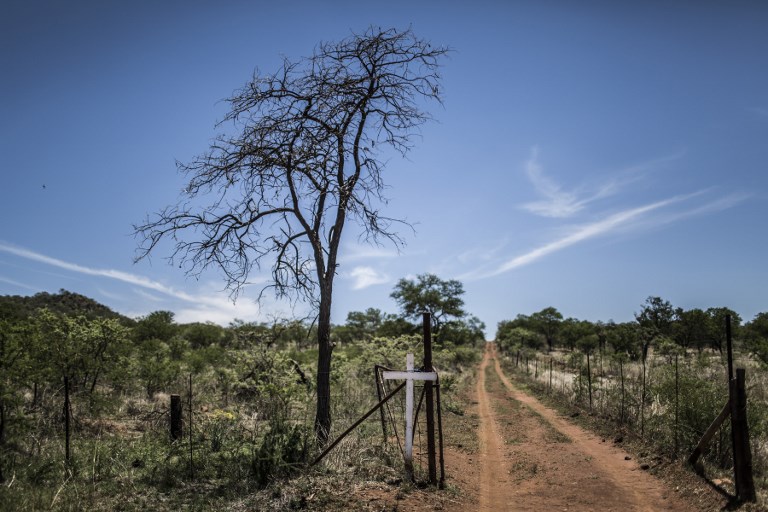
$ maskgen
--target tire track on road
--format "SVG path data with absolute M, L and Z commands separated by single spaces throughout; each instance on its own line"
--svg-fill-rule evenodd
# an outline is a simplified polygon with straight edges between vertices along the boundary
M 479 498 L 479 510 L 483 512 L 504 511 L 510 502 L 509 472 L 505 458 L 504 441 L 500 433 L 495 413 L 490 403 L 490 397 L 486 388 L 485 372 L 491 358 L 489 350 L 485 350 L 483 359 L 479 367 L 476 391 L 478 405 L 479 425 L 479 437 L 481 468 Z
M 488 345 L 483 361 L 487 366 L 492 358 L 495 371 L 511 398 L 527 406 L 553 428 L 571 439 L 572 443 L 555 453 L 545 444 L 533 437 L 520 449 L 535 457 L 542 467 L 550 466 L 557 467 L 557 486 L 553 486 L 544 479 L 532 479 L 523 483 L 515 494 L 517 500 L 516 507 L 489 509 L 494 510 L 541 510 L 545 509 L 577 511 L 604 510 L 649 512 L 664 511 L 691 511 L 695 509 L 677 498 L 661 481 L 640 469 L 639 465 L 622 450 L 604 442 L 592 434 L 566 420 L 534 398 L 517 389 L 503 372 L 493 344 Z M 524 493 L 525 499 L 521 501 L 520 493 Z

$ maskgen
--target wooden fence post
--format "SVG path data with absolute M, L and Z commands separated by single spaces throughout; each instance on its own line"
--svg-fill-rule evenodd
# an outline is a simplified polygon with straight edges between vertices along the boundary
M 743 502 L 754 502 L 756 498 L 752 469 L 752 459 L 750 447 L 749 433 L 746 410 L 747 403 L 745 385 L 745 370 L 737 367 L 735 379 L 731 381 L 731 421 L 733 436 L 734 458 L 734 470 L 736 493 L 738 499 Z
M 65 399 L 64 404 L 65 437 L 65 460 L 68 465 L 70 462 L 70 457 L 71 453 L 70 448 L 70 418 L 71 414 L 70 393 L 69 381 L 68 376 L 64 376 Z
M 382 399 L 382 388 L 383 386 L 379 370 L 381 367 L 379 365 L 375 365 L 374 368 L 376 391 L 377 389 L 377 396 L 380 403 Z M 387 434 L 385 414 L 383 408 L 380 408 L 380 417 L 383 435 L 384 443 L 386 445 L 388 440 L 387 439 Z
M 196 473 L 194 473 L 193 450 L 193 420 L 192 397 L 192 375 L 190 372 L 188 383 L 188 399 L 189 417 L 188 421 L 189 439 L 189 458 L 190 476 L 193 480 Z
M 552 381 L 553 367 L 553 363 L 552 358 L 550 358 L 549 365 L 549 391 L 550 395 L 552 391 Z
M 426 414 L 427 426 L 427 443 L 428 459 L 429 481 L 431 485 L 438 485 L 436 461 L 435 432 L 433 391 L 433 383 L 430 381 L 425 381 Z M 424 346 L 424 361 L 423 370 L 429 372 L 433 371 L 432 358 L 431 322 L 431 314 L 424 311 L 423 316 Z
M 182 404 L 180 395 L 172 394 L 170 398 L 170 437 L 172 442 L 182 438 L 183 434 L 182 419 Z

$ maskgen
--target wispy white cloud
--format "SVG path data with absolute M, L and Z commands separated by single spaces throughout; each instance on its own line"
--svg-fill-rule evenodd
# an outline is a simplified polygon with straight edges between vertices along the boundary
M 345 245 L 343 251 L 343 257 L 344 261 L 357 261 L 367 259 L 386 259 L 395 258 L 401 254 L 395 249 L 388 249 L 383 247 L 366 245 Z
M 134 292 L 142 298 L 151 302 L 162 302 L 164 299 L 156 295 L 148 292 L 139 288 L 134 288 Z
M 675 196 L 671 198 L 612 214 L 601 220 L 592 223 L 571 228 L 568 233 L 555 240 L 513 258 L 494 267 L 486 266 L 466 273 L 458 277 L 465 279 L 478 279 L 492 277 L 535 262 L 548 255 L 589 239 L 627 228 L 634 223 L 640 225 L 639 221 L 646 220 L 654 225 L 666 224 L 690 217 L 723 210 L 732 207 L 750 197 L 745 194 L 733 194 L 699 205 L 694 206 L 683 211 L 673 212 L 647 220 L 649 214 L 659 211 L 674 204 L 681 203 L 705 194 L 706 189 L 689 194 Z
M 729 209 L 739 204 L 753 196 L 748 193 L 739 192 L 732 193 L 687 210 L 676 212 L 670 212 L 669 214 L 653 219 L 654 225 L 670 224 L 676 222 L 689 218 L 697 216 L 704 215 Z
M 186 301 L 195 301 L 199 299 L 187 293 L 177 290 L 145 277 L 113 269 L 101 269 L 84 266 L 55 258 L 23 248 L 10 245 L 4 243 L 0 243 L 0 251 L 12 254 L 25 259 L 42 263 L 69 271 L 87 275 L 104 277 L 139 286 L 143 288 L 151 289 L 176 298 Z
M 464 251 L 454 258 L 461 264 L 468 264 L 474 262 L 486 262 L 494 260 L 508 243 L 508 240 L 505 236 L 502 240 L 492 245 L 473 247 Z
M 537 192 L 545 198 L 543 200 L 527 203 L 521 206 L 530 212 L 547 217 L 568 217 L 582 209 L 586 203 L 578 199 L 575 193 L 565 191 L 553 180 L 544 174 L 543 170 L 538 158 L 539 151 L 537 146 L 531 149 L 531 155 L 525 165 L 526 174 Z
M 222 325 L 226 325 L 236 318 L 243 319 L 249 321 L 256 319 L 264 318 L 262 309 L 255 301 L 238 301 L 236 304 L 224 298 L 217 304 L 203 304 L 187 307 L 180 307 L 175 312 L 175 319 L 181 323 L 204 322 L 213 322 Z
M 0 282 L 2 282 L 18 287 L 25 289 L 36 291 L 39 290 L 36 288 L 28 285 L 11 279 L 0 276 Z
M 390 277 L 387 275 L 379 272 L 369 266 L 357 266 L 349 273 L 348 277 L 354 279 L 352 287 L 355 290 L 360 290 L 375 285 L 384 284 L 390 281 Z
M 145 291 L 150 290 L 195 306 L 183 308 L 177 311 L 177 320 L 182 322 L 203 321 L 213 321 L 219 323 L 226 323 L 235 317 L 250 319 L 259 317 L 262 308 L 254 301 L 241 300 L 234 304 L 221 290 L 208 290 L 204 293 L 194 294 L 179 290 L 142 276 L 113 269 L 92 268 L 45 255 L 28 249 L 0 242 L 0 251 L 33 261 L 80 274 L 106 278 L 129 284 L 139 288 L 134 290 L 145 300 L 152 302 L 154 307 L 164 299 Z
M 617 194 L 625 187 L 641 178 L 645 174 L 682 157 L 685 153 L 684 151 L 638 163 L 611 173 L 608 177 L 591 186 L 581 185 L 570 191 L 564 189 L 554 180 L 545 174 L 539 159 L 539 147 L 532 147 L 530 156 L 525 165 L 526 174 L 538 194 L 544 198 L 523 204 L 522 208 L 537 215 L 553 218 L 565 218 L 570 217 L 581 211 L 591 203 Z

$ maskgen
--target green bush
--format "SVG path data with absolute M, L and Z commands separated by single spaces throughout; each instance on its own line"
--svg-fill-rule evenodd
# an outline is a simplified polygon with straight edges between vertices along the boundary
M 655 369 L 650 388 L 650 393 L 655 409 L 648 419 L 646 426 L 648 436 L 654 439 L 662 450 L 672 455 L 689 454 L 694 448 L 703 434 L 728 400 L 728 394 L 724 380 L 711 379 L 698 365 L 687 365 L 680 361 L 678 365 L 677 378 L 674 364 L 667 364 Z
M 265 486 L 272 479 L 287 476 L 294 472 L 306 461 L 312 437 L 312 433 L 306 428 L 300 425 L 292 425 L 283 419 L 277 418 L 270 422 L 269 430 L 263 438 L 261 444 L 252 461 L 252 473 L 254 478 L 260 486 Z

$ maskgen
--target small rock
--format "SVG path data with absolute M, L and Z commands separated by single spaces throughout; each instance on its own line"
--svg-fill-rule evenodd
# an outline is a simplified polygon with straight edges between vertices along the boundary
M 629 461 L 630 459 L 631 461 L 631 457 L 629 456 L 625 456 L 624 459 L 625 460 Z
M 646 463 L 642 464 L 640 465 L 642 466 L 640 466 L 642 470 L 648 470 L 650 469 L 650 465 Z
M 616 436 L 618 437 L 614 438 L 613 442 L 618 444 L 619 443 L 623 442 L 623 436 Z

